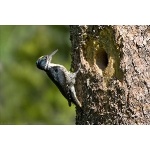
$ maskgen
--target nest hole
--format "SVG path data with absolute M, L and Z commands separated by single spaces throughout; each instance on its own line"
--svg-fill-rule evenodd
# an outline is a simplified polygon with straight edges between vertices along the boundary
M 99 50 L 96 54 L 96 63 L 99 68 L 103 71 L 104 71 L 108 64 L 108 57 L 107 53 L 103 50 Z

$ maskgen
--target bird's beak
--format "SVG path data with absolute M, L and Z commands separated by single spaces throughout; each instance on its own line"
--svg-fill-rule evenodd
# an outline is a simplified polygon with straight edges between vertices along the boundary
M 59 49 L 56 50 L 49 55 L 48 56 L 48 62 L 50 63 L 52 59 L 52 57 L 58 50 Z

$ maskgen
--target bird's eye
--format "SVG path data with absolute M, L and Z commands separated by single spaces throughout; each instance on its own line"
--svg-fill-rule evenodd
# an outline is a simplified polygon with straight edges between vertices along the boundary
M 46 57 L 41 58 L 44 60 L 45 60 L 48 58 Z
M 54 70 L 57 74 L 58 70 L 56 67 Z

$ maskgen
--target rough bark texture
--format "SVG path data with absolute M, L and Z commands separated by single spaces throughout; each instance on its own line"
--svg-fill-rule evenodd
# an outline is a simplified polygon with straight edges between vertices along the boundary
M 76 108 L 76 124 L 150 124 L 150 26 L 70 26 L 70 37 L 72 44 L 72 69 L 77 70 L 80 63 L 82 68 L 78 75 L 76 81 L 76 88 L 77 96 L 82 104 L 82 110 Z

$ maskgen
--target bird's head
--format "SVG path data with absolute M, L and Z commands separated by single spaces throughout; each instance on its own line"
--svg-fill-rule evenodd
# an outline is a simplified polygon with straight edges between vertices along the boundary
M 40 57 L 36 62 L 37 68 L 42 69 L 40 70 L 45 70 L 45 71 L 49 68 L 52 58 L 52 56 L 59 50 L 55 50 L 54 52 L 49 55 L 45 55 Z

